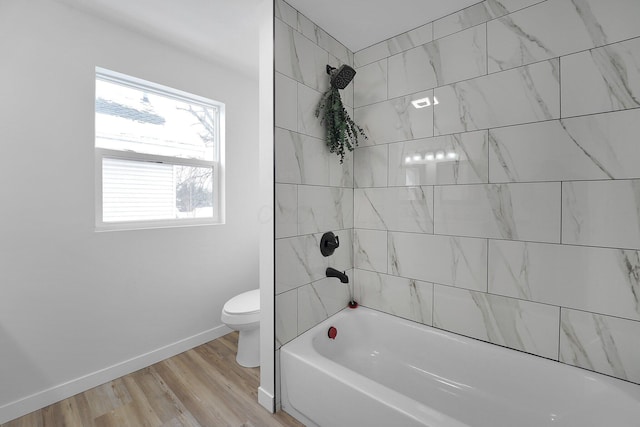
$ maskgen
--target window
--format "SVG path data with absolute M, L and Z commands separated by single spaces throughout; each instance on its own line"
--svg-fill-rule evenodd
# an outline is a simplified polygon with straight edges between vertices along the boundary
M 224 104 L 107 70 L 96 69 L 95 112 L 96 192 L 97 228 L 112 229 L 219 223 L 223 222 L 223 162 L 224 134 Z

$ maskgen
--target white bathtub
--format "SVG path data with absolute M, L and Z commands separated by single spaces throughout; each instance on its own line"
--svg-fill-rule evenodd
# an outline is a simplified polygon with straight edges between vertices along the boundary
M 355 310 L 345 309 L 284 346 L 280 353 L 283 409 L 307 425 L 328 427 L 355 426 L 407 427 L 414 426 L 449 427 L 539 427 L 543 426 L 582 427 L 640 427 L 640 386 L 527 354 L 509 350 L 361 307 Z M 333 340 L 328 338 L 328 328 L 337 327 L 337 337 Z

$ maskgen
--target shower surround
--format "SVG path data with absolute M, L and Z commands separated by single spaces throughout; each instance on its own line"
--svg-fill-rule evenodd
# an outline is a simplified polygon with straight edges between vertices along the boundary
M 343 64 L 353 65 L 353 53 L 324 31 L 283 1 L 276 1 L 275 36 L 275 123 L 276 240 L 275 244 L 276 266 L 276 349 L 345 307 L 349 300 L 349 285 L 343 284 L 336 278 L 326 278 L 325 273 L 327 266 L 345 272 L 353 282 L 352 234 L 353 230 L 353 155 L 349 152 L 341 165 L 337 155 L 328 152 L 324 139 L 324 128 L 315 116 L 315 110 L 321 96 L 329 87 L 329 77 L 326 72 L 326 65 L 337 67 Z M 340 245 L 330 257 L 324 257 L 320 252 L 320 242 L 323 232 L 332 231 L 339 237 Z M 349 113 L 353 118 L 353 82 L 340 92 L 344 103 L 350 109 Z
M 276 35 L 276 105 L 277 279 L 276 315 L 278 347 L 347 304 L 346 288 L 334 279 L 323 279 L 326 263 L 317 250 L 318 233 L 338 228 L 342 244 L 331 261 L 337 269 L 353 268 L 355 297 L 362 305 L 446 330 L 631 381 L 640 383 L 640 222 L 640 44 L 640 2 L 628 0 L 488 0 L 355 53 L 354 119 L 370 136 L 354 153 L 352 169 L 324 151 L 321 129 L 311 111 L 325 86 L 324 61 L 349 62 L 352 56 L 329 50 L 339 44 L 283 2 L 277 2 Z M 353 255 L 338 251 L 353 243 Z

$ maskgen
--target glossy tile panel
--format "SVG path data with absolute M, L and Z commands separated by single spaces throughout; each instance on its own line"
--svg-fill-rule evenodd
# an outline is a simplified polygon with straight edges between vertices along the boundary
M 339 155 L 330 153 L 328 147 L 324 146 L 328 157 L 329 167 L 329 186 L 336 186 L 353 188 L 354 175 L 353 152 L 349 152 L 345 153 L 344 160 L 341 165 Z
M 304 234 L 344 229 L 353 228 L 353 190 L 345 188 L 306 186 L 298 186 L 298 230 L 299 234 Z
M 361 269 L 385 273 L 387 272 L 387 231 L 359 229 L 355 228 L 353 235 L 354 267 Z
M 326 262 L 319 252 L 320 239 L 313 235 L 308 235 L 282 239 L 277 239 L 275 245 L 276 267 L 276 294 L 288 291 L 302 285 L 323 278 L 322 269 L 326 267 Z
M 287 130 L 275 128 L 275 153 L 276 163 L 283 166 L 276 168 L 275 182 L 285 183 L 319 185 L 329 185 L 329 153 L 323 140 Z
M 328 52 L 312 42 L 294 29 L 276 19 L 275 24 L 275 70 L 309 87 L 322 92 L 328 88 L 328 82 L 325 68 L 329 59 Z
M 434 95 L 440 103 L 434 107 L 434 129 L 436 135 L 447 134 L 559 118 L 560 110 L 560 96 L 558 59 L 538 63 L 516 69 L 493 74 L 435 89 Z
M 341 165 L 337 154 L 330 153 L 325 141 L 321 139 L 279 128 L 275 128 L 275 158 L 277 166 L 275 173 L 276 182 L 285 183 L 345 187 L 353 187 L 353 158 L 352 153 L 347 153 Z
M 466 238 L 424 234 L 388 232 L 388 273 L 399 276 L 475 290 L 487 291 L 487 242 L 483 239 Z
M 619 179 L 640 177 L 640 150 L 636 144 L 632 142 L 640 132 L 640 109 L 586 116 L 494 129 L 489 131 L 489 152 L 490 182 L 547 181 L 605 179 Z
M 386 59 L 358 68 L 357 71 L 357 79 L 354 77 L 354 106 L 359 107 L 377 102 L 383 101 L 387 99 L 387 60 Z
M 488 182 L 488 159 L 487 155 L 488 145 L 487 131 L 478 131 L 390 144 L 389 145 L 389 186 L 405 186 L 427 184 L 460 184 L 483 183 Z
M 434 38 L 437 39 L 473 26 L 484 23 L 490 20 L 507 14 L 539 2 L 544 0 L 486 0 L 437 20 L 433 22 L 434 28 Z
M 353 66 L 352 55 L 348 49 L 334 38 L 319 27 L 305 16 L 298 12 L 297 21 L 297 30 L 314 44 L 317 45 L 326 51 L 331 55 L 352 66 Z M 295 24 L 293 27 L 296 28 Z
M 297 336 L 297 325 L 298 321 L 297 302 L 297 289 L 292 290 L 275 296 L 275 322 L 276 348 L 278 348 L 285 344 Z
M 294 131 L 297 130 L 298 117 L 297 106 L 297 82 L 279 73 L 275 73 L 275 126 Z
M 481 2 L 434 21 L 434 40 L 477 25 L 482 24 L 494 18 L 494 12 L 488 6 L 487 2 Z
M 287 24 L 296 29 L 297 17 L 297 11 L 287 3 L 282 0 L 275 0 L 275 16 Z
M 595 115 L 563 119 L 561 123 L 572 139 L 578 143 L 580 147 L 603 172 L 607 178 L 619 179 L 630 178 L 640 178 L 640 171 L 637 166 L 640 161 L 640 151 L 634 142 L 640 132 L 640 110 L 636 109 Z
M 427 91 L 409 96 L 397 98 L 354 109 L 354 119 L 364 130 L 369 140 L 363 141 L 363 145 L 374 145 L 433 136 L 433 112 L 432 107 L 417 109 L 412 105 L 411 101 L 428 97 L 432 99 L 434 91 Z
M 608 315 L 640 320 L 640 279 L 637 272 L 640 271 L 640 251 L 575 246 L 503 241 L 489 241 L 489 292 L 497 294 Z
M 297 106 L 298 124 L 297 128 L 298 132 L 321 139 L 325 138 L 326 132 L 325 128 L 321 123 L 321 119 L 315 115 L 316 110 L 321 98 L 322 94 L 302 84 L 298 84 L 298 101 Z
M 633 0 L 611 0 L 607 1 L 595 0 L 570 1 L 565 0 L 549 0 L 492 21 L 488 23 L 489 72 L 503 70 L 600 46 L 640 35 L 640 28 L 637 24 L 637 16 L 640 16 L 640 2 Z
M 560 209 L 561 203 L 559 183 L 527 183 L 523 184 L 504 184 L 449 186 L 439 186 L 435 188 L 434 230 L 435 234 L 441 234 L 516 240 L 551 242 L 560 242 Z
M 433 233 L 433 187 L 427 186 L 420 187 L 402 187 L 354 189 L 354 227 L 359 228 L 398 231 Z
M 275 189 L 275 200 L 276 204 L 275 209 L 275 238 L 289 237 L 297 235 L 297 188 L 295 185 L 283 184 L 276 184 Z
M 354 63 L 353 53 L 345 46 L 333 37 L 329 37 L 329 43 L 327 49 L 330 55 L 333 55 L 341 61 L 348 64 L 353 67 Z
M 561 318 L 560 351 L 560 361 L 594 371 L 635 382 L 640 383 L 640 338 L 640 322 L 599 315 L 585 312 L 566 309 L 562 309 Z
M 563 182 L 562 235 L 562 243 L 634 249 L 640 249 L 640 180 L 619 180 L 615 181 Z
M 355 53 L 354 57 L 356 66 L 360 67 L 379 60 L 429 42 L 432 40 L 432 24 L 429 23 L 417 28 L 361 50 Z
M 585 368 L 638 382 L 638 327 L 640 319 L 640 204 L 640 145 L 636 143 L 640 132 L 640 71 L 639 2 L 632 0 L 487 0 L 434 22 L 357 52 L 355 56 L 311 21 L 280 1 L 278 14 L 294 31 L 280 22 L 279 38 L 288 44 L 286 53 L 279 49 L 276 94 L 277 148 L 276 227 L 278 257 L 276 266 L 278 301 L 285 323 L 275 318 L 278 343 L 300 334 L 345 306 L 349 288 L 323 275 L 328 265 L 347 270 L 359 303 L 382 311 L 516 349 L 558 360 Z M 344 62 L 358 65 L 356 81 L 341 93 L 351 115 L 371 136 L 341 164 L 324 150 L 324 130 L 314 115 L 325 73 L 307 66 L 326 53 L 332 67 Z M 325 259 L 317 250 L 322 230 L 345 226 L 337 254 Z M 428 96 L 434 106 L 416 110 L 409 101 Z M 284 61 L 303 46 L 307 47 L 301 61 Z
M 552 306 L 450 287 L 434 285 L 434 302 L 433 325 L 439 328 L 515 349 L 553 359 L 558 358 L 558 337 L 560 309 Z
M 293 26 L 295 28 L 303 35 L 310 40 L 315 44 L 324 48 L 328 47 L 329 41 L 329 34 L 324 31 L 313 22 L 301 13 L 297 13 L 296 22 Z
M 356 276 L 354 295 L 357 302 L 361 305 L 424 324 L 432 325 L 433 284 L 425 282 L 355 269 L 355 278 Z
M 561 58 L 562 76 L 562 113 L 563 117 L 640 107 L 640 37 L 631 40 L 571 55 Z M 637 3 L 640 10 L 640 2 Z
M 326 147 L 324 126 L 314 114 L 323 92 L 328 86 L 327 64 L 337 67 L 344 63 L 353 65 L 353 53 L 334 38 L 282 0 L 275 0 L 275 123 L 275 226 L 275 289 L 276 293 L 275 322 L 277 348 L 345 306 L 349 296 L 349 288 L 334 279 L 326 279 L 325 270 L 330 266 L 353 275 L 353 183 L 354 179 L 353 152 L 346 153 L 343 162 Z M 319 247 L 322 233 L 331 230 L 339 236 L 341 245 L 330 258 L 322 256 Z M 353 117 L 353 82 L 340 92 L 349 114 Z M 386 252 L 379 263 L 386 268 Z M 383 241 L 386 247 L 386 236 Z
M 355 188 L 374 187 L 386 187 L 388 175 L 388 145 L 379 145 L 381 146 L 359 147 L 354 152 L 354 170 L 355 174 L 354 181 Z
M 397 97 L 429 89 L 446 84 L 471 78 L 486 74 L 487 70 L 486 61 L 486 26 L 478 26 L 441 39 L 437 40 L 393 56 L 388 59 L 389 98 Z
M 338 279 L 332 278 L 325 278 L 316 282 L 303 286 L 298 289 L 298 334 L 302 333 L 346 307 L 349 301 L 349 285 L 341 283 Z M 346 273 L 352 277 L 352 271 Z
M 341 245 L 331 257 L 324 257 L 320 252 L 320 241 L 323 233 L 279 239 L 275 242 L 276 265 L 276 295 L 308 283 L 324 278 L 326 268 L 330 266 L 340 270 L 350 269 L 353 265 L 352 242 L 352 230 L 333 230 L 339 238 Z

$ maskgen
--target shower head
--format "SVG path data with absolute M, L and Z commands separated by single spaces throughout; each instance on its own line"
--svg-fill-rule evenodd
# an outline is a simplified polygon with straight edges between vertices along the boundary
M 357 72 L 351 67 L 345 64 L 337 68 L 327 65 L 326 69 L 328 74 L 330 75 L 330 82 L 332 86 L 338 89 L 344 89 L 351 81 Z

